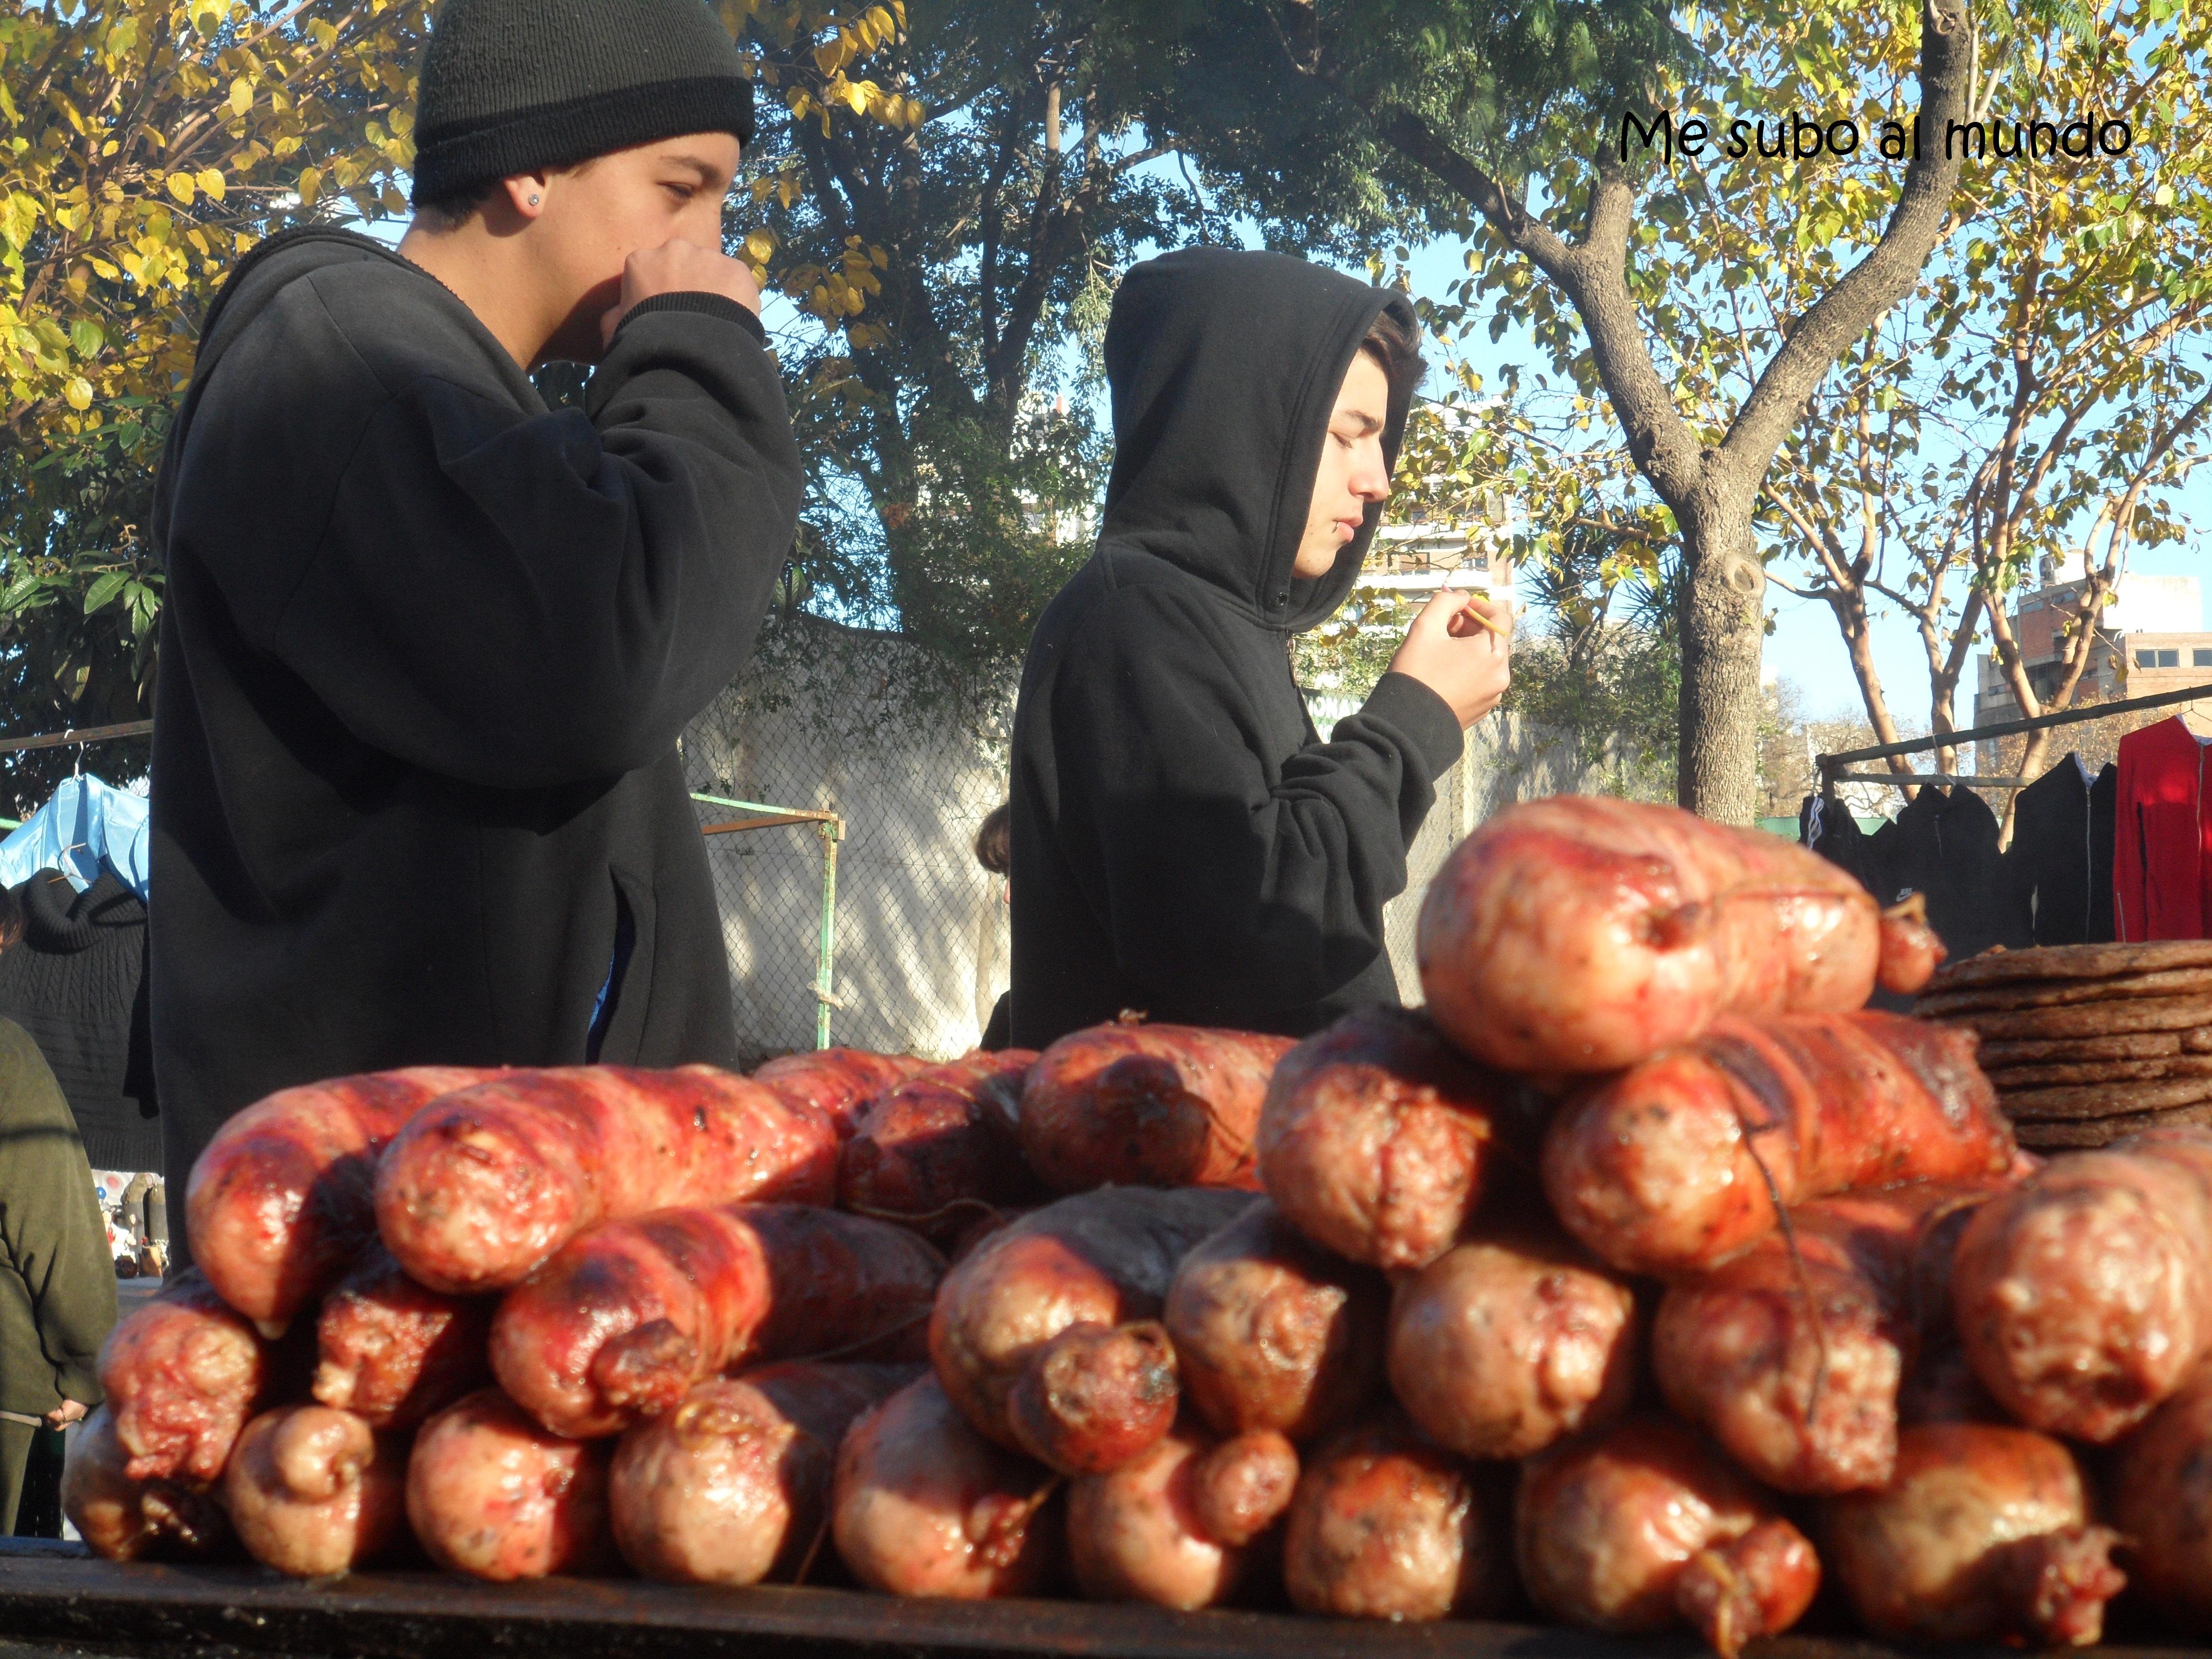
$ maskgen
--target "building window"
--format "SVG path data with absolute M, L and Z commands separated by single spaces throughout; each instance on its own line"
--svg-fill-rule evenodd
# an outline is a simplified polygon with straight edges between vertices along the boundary
M 2192 653 L 2193 665 L 2198 667 L 2212 667 L 2212 648 L 2195 647 Z
M 2178 648 L 2167 649 L 2137 649 L 2135 653 L 2135 665 L 2140 668 L 2172 668 L 2179 666 L 2179 653 Z

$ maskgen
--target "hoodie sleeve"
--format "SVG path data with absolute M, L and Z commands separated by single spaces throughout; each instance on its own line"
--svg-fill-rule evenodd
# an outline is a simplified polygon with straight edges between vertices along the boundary
M 428 771 L 491 787 L 540 787 L 621 775 L 654 760 L 742 667 L 793 538 L 801 473 L 777 374 L 750 314 L 706 295 L 666 296 L 627 317 L 592 383 L 588 410 L 529 414 L 484 388 L 428 377 L 401 388 L 368 421 L 344 469 L 322 538 L 298 585 L 277 612 L 268 647 L 365 742 Z
M 1459 757 L 1458 722 L 1435 693 L 1404 676 L 1387 675 L 1361 712 L 1338 723 L 1333 742 L 1305 747 L 1271 781 L 1259 755 L 1250 697 L 1176 604 L 1152 589 L 1119 592 L 1073 641 L 1056 679 L 1052 732 L 1062 796 L 1060 833 L 1092 844 L 1069 848 L 1124 975 L 1186 1006 L 1216 1008 L 1222 1021 L 1245 1020 L 1319 1001 L 1364 970 L 1384 949 L 1382 906 L 1407 885 L 1406 851 L 1434 799 L 1433 783 Z

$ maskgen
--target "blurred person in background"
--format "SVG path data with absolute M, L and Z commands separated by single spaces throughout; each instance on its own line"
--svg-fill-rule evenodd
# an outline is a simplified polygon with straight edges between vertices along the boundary
M 117 1319 L 116 1274 L 84 1147 L 64 1093 L 37 1046 L 19 1025 L 0 1018 L 0 1537 L 13 1533 L 33 1441 L 41 1426 L 58 1429 L 84 1416 L 102 1398 L 96 1371 L 97 1355 Z M 0 889 L 0 951 L 14 948 L 22 938 L 26 921 L 15 894 Z
M 1010 830 L 1012 810 L 1010 801 L 994 808 L 980 826 L 973 844 L 975 860 L 988 873 L 1003 878 L 1008 876 L 1011 862 Z M 996 1000 L 978 1046 L 982 1051 L 996 1053 L 1011 1047 L 1012 993 L 1009 989 Z M 1011 904 L 1011 883 L 1000 889 L 1001 902 Z

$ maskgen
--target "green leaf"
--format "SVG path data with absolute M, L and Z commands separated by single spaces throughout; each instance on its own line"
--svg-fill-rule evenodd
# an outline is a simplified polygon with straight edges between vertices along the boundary
M 118 594 L 130 580 L 129 572 L 110 572 L 96 579 L 87 591 L 83 605 L 84 614 L 90 615 L 102 608 Z
M 97 355 L 105 345 L 105 332 L 98 323 L 88 319 L 79 319 L 70 323 L 69 331 L 71 342 L 81 357 L 89 358 Z

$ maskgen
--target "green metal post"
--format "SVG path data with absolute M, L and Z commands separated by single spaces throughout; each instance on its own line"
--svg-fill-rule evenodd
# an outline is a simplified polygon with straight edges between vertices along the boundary
M 831 1014 L 836 1005 L 834 986 L 835 917 L 837 847 L 844 829 L 842 819 L 817 824 L 823 845 L 823 878 L 817 977 L 817 1050 L 830 1048 Z

